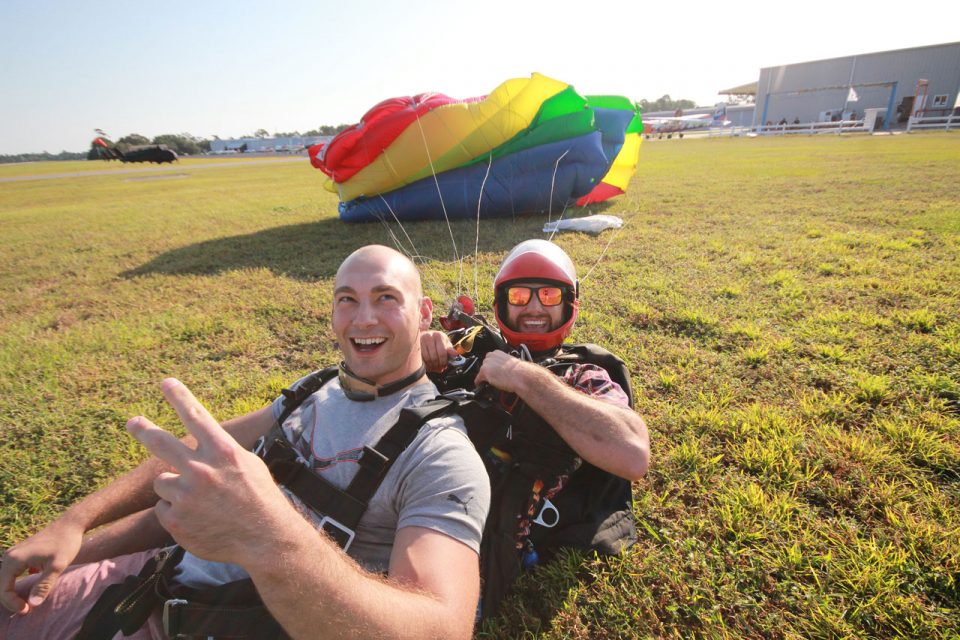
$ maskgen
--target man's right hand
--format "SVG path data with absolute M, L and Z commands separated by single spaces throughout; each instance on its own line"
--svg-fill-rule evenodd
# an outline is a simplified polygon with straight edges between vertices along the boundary
M 448 365 L 449 359 L 458 355 L 446 333 L 439 331 L 427 330 L 421 332 L 420 340 L 422 357 L 427 371 L 434 372 L 441 372 L 445 370 Z
M 54 589 L 62 573 L 75 559 L 80 549 L 85 531 L 81 528 L 62 521 L 56 521 L 46 528 L 5 552 L 0 567 L 0 604 L 12 613 L 27 614 L 31 608 L 39 606 Z M 17 578 L 26 571 L 41 574 L 25 602 L 15 591 L 15 583 Z

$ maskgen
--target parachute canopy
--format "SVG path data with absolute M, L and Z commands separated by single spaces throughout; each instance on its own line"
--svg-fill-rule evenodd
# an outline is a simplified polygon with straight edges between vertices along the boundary
M 451 218 L 501 217 L 527 213 L 560 212 L 572 203 L 590 204 L 624 193 L 636 166 L 642 128 L 638 105 L 621 96 L 581 96 L 568 84 L 534 73 L 530 78 L 510 79 L 485 96 L 460 100 L 434 93 L 383 100 L 368 111 L 358 123 L 336 136 L 329 143 L 310 148 L 311 163 L 330 177 L 326 186 L 340 196 L 340 218 L 347 221 L 370 221 L 382 219 L 417 220 Z

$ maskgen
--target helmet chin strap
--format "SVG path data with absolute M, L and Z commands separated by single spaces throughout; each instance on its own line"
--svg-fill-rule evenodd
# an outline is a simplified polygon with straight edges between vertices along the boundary
M 413 373 L 399 380 L 380 386 L 368 379 L 359 376 L 350 370 L 345 361 L 341 361 L 339 365 L 338 377 L 342 389 L 347 398 L 354 401 L 366 402 L 390 395 L 405 388 L 420 379 L 427 372 L 423 364 Z

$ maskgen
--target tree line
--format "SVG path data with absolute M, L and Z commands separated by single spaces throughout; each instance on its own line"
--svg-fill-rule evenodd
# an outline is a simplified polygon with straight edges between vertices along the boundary
M 125 154 L 130 148 L 147 145 L 163 145 L 181 155 L 196 155 L 210 152 L 211 140 L 197 137 L 188 133 L 176 134 L 163 134 L 150 139 L 138 133 L 132 133 L 118 139 L 114 145 Z M 341 124 L 336 126 L 326 125 L 304 132 L 295 131 L 289 132 L 274 132 L 271 137 L 302 137 L 334 135 L 352 126 L 347 124 Z M 272 135 L 264 128 L 255 130 L 251 135 L 240 137 L 268 138 Z M 88 159 L 97 159 L 99 156 L 91 143 L 91 148 L 87 155 Z M 219 140 L 219 136 L 213 135 L 212 138 Z
M 4 155 L 0 155 L 0 164 L 9 163 L 35 162 L 50 161 L 81 160 L 87 157 L 86 152 L 71 152 L 63 151 L 57 154 L 52 154 L 48 152 L 34 153 L 28 153 Z
M 114 146 L 123 153 L 134 147 L 149 145 L 163 145 L 181 155 L 197 155 L 210 152 L 212 140 L 200 138 L 188 133 L 159 135 L 151 139 L 138 133 L 132 133 L 119 138 Z M 337 126 L 325 125 L 302 133 L 298 131 L 286 132 L 275 132 L 272 137 L 306 137 L 315 136 L 334 135 L 352 126 L 347 124 L 342 124 Z M 261 128 L 246 136 L 240 137 L 267 138 L 272 135 L 265 129 Z M 95 144 L 91 142 L 91 147 L 85 156 L 89 159 L 97 159 L 101 157 L 96 148 Z M 212 139 L 220 140 L 219 136 L 213 134 Z
M 209 152 L 211 140 L 198 137 L 188 133 L 159 135 L 152 138 L 136 133 L 131 133 L 116 140 L 115 145 L 120 151 L 125 153 L 132 147 L 148 145 L 163 145 L 181 155 L 196 155 Z M 56 154 L 45 152 L 0 155 L 0 164 L 11 163 L 92 159 L 101 158 L 95 151 L 92 141 L 88 151 L 74 152 L 63 151 Z M 275 132 L 271 137 L 300 137 L 333 136 L 353 125 L 347 124 L 323 125 L 307 131 Z M 272 135 L 265 129 L 260 128 L 245 137 L 268 138 Z M 98 136 L 110 143 L 105 135 Z M 221 139 L 213 134 L 212 139 Z
M 678 109 L 691 109 L 697 106 L 695 102 L 690 100 L 684 99 L 673 100 L 667 93 L 656 100 L 652 101 L 644 99 L 637 102 L 641 108 L 642 113 L 650 112 L 669 111 L 674 111 Z
M 128 152 L 131 148 L 148 145 L 163 145 L 181 155 L 197 155 L 208 152 L 210 148 L 210 140 L 199 138 L 188 133 L 176 134 L 164 134 L 156 136 L 152 139 L 137 133 L 132 133 L 118 139 L 115 144 L 116 148 L 123 153 Z M 92 143 L 90 153 L 94 158 L 97 157 L 94 147 Z
M 303 137 L 326 136 L 334 136 L 354 125 L 346 124 L 340 124 L 335 126 L 329 125 L 323 125 L 317 128 L 302 132 L 298 131 L 284 132 L 275 132 L 272 137 Z M 259 129 L 254 133 L 252 137 L 265 138 L 270 136 L 268 132 L 264 129 Z

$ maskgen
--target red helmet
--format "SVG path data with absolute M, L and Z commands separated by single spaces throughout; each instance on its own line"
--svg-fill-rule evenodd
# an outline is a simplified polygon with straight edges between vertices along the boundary
M 557 245 L 546 240 L 534 239 L 522 242 L 512 249 L 502 263 L 494 282 L 495 290 L 494 310 L 498 324 L 507 342 L 515 347 L 524 344 L 533 352 L 543 352 L 558 348 L 571 331 L 577 315 L 579 305 L 578 286 L 574 264 L 567 254 Z M 522 333 L 514 330 L 506 324 L 507 312 L 506 291 L 511 284 L 530 281 L 543 282 L 560 286 L 565 290 L 564 314 L 561 326 L 547 333 Z

